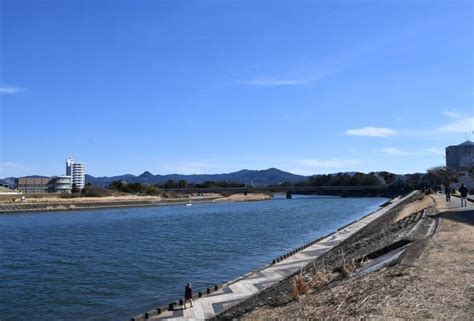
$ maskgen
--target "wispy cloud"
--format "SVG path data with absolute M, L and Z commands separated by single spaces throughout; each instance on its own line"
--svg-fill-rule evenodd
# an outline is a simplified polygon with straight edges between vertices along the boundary
M 468 116 L 467 114 L 456 110 L 450 110 L 448 111 L 444 111 L 441 113 L 442 115 L 447 117 L 451 119 L 456 119 Z
M 308 84 L 307 80 L 301 79 L 294 79 L 276 78 L 262 77 L 258 77 L 260 78 L 255 78 L 244 82 L 245 84 L 255 86 L 299 86 Z
M 394 156 L 413 156 L 432 155 L 444 155 L 444 151 L 442 149 L 433 147 L 419 150 L 404 150 L 397 147 L 388 147 L 378 150 L 386 154 Z
M 380 149 L 381 152 L 391 155 L 406 155 L 406 152 L 403 151 L 396 147 L 388 147 Z
M 355 170 L 359 167 L 362 162 L 358 159 L 338 158 L 324 158 L 320 159 L 316 158 L 306 158 L 300 159 L 287 160 L 285 164 L 281 164 L 281 168 L 288 171 L 292 173 L 303 175 L 311 175 L 323 173 L 329 173 L 337 171 L 351 171 Z
M 300 165 L 315 168 L 339 168 L 350 167 L 359 164 L 360 162 L 359 160 L 351 159 L 333 158 L 329 158 L 331 159 L 301 159 L 296 161 Z
M 25 91 L 25 89 L 24 88 L 9 86 L 4 86 L 0 87 L 0 94 L 14 94 Z
M 244 84 L 254 86 L 300 86 L 309 85 L 317 81 L 321 80 L 345 70 L 347 66 L 339 61 L 329 61 L 316 65 L 307 64 L 302 68 L 297 68 L 289 72 L 284 73 L 277 76 L 259 76 L 248 79 L 250 80 L 243 81 Z
M 194 174 L 208 173 L 212 172 L 213 167 L 211 163 L 205 162 L 194 162 L 190 161 L 192 162 L 183 162 L 165 166 L 165 170 L 170 173 L 185 174 L 187 175 Z
M 362 127 L 364 128 L 353 129 L 349 129 L 345 131 L 346 135 L 355 136 L 377 137 L 386 137 L 395 136 L 398 132 L 390 128 L 376 127 Z
M 474 117 L 468 117 L 466 118 L 457 120 L 441 127 L 437 128 L 436 131 L 440 133 L 472 133 L 474 130 Z
M 427 154 L 439 155 L 443 155 L 445 154 L 445 150 L 443 148 L 431 147 L 432 148 L 428 148 L 421 150 Z

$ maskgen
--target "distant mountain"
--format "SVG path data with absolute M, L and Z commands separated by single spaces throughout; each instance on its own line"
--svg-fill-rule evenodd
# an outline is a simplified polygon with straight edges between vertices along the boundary
M 295 184 L 300 183 L 312 185 L 316 186 L 325 185 L 331 186 L 353 184 L 358 185 L 376 185 L 399 186 L 409 185 L 409 188 L 419 188 L 429 185 L 430 181 L 426 179 L 426 173 L 405 174 L 403 175 L 383 171 L 373 172 L 366 174 L 358 172 L 342 172 L 330 174 L 320 174 L 309 176 L 297 175 L 274 168 L 270 168 L 265 170 L 241 170 L 236 172 L 219 174 L 202 174 L 184 175 L 180 174 L 154 175 L 151 172 L 147 171 L 137 176 L 130 174 L 108 177 L 96 177 L 86 174 L 86 182 L 105 187 L 116 181 L 124 181 L 128 183 L 157 184 L 163 184 L 169 180 L 179 181 L 180 180 L 185 180 L 189 183 L 196 184 L 204 183 L 205 181 L 222 182 L 252 185 L 253 186 L 262 186 L 275 185 L 286 182 Z M 8 177 L 3 179 L 3 184 L 7 183 L 13 189 L 16 177 Z M 32 175 L 30 177 L 44 177 L 46 176 Z
M 145 172 L 138 176 L 137 179 L 144 183 L 150 182 L 151 184 L 154 181 L 155 177 L 153 174 L 148 171 L 145 171 Z
M 162 184 L 169 180 L 179 181 L 180 180 L 185 180 L 190 183 L 201 183 L 208 181 L 236 183 L 258 186 L 265 186 L 273 184 L 277 184 L 285 182 L 296 183 L 305 181 L 308 177 L 307 176 L 297 175 L 274 168 L 263 170 L 241 170 L 236 172 L 220 174 L 200 174 L 186 175 L 180 174 L 154 175 L 147 171 L 138 176 L 128 174 L 119 176 L 107 177 L 95 177 L 90 175 L 86 175 L 86 181 L 96 185 L 108 185 L 114 181 L 122 180 L 131 183 Z
M 137 181 L 137 176 L 131 174 L 127 174 L 118 176 L 108 177 L 104 176 L 102 177 L 96 177 L 86 174 L 85 177 L 86 183 L 91 183 L 95 185 L 99 185 L 103 186 L 108 185 L 114 181 L 125 181 L 130 183 L 135 182 L 136 179 Z

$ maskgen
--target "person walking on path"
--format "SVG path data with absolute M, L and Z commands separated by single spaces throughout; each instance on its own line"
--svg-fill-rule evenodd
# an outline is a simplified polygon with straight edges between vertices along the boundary
M 192 292 L 192 288 L 191 283 L 187 283 L 186 287 L 185 288 L 184 302 L 183 309 L 186 309 L 186 305 L 188 301 L 190 302 L 190 306 L 193 307 Z
M 450 185 L 448 183 L 445 187 L 445 191 L 446 199 L 447 202 L 450 202 L 451 196 L 451 189 L 452 189 Z
M 459 191 L 461 195 L 461 207 L 467 207 L 467 199 L 468 189 L 463 185 L 465 184 L 461 184 L 461 188 L 460 186 Z

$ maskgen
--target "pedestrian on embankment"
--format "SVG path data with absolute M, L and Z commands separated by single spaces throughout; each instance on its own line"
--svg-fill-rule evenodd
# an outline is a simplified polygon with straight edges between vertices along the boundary
M 445 191 L 446 199 L 447 202 L 450 202 L 451 196 L 451 192 L 452 188 L 448 183 L 445 187 Z
M 461 207 L 467 207 L 467 199 L 468 191 L 467 187 L 464 186 L 464 184 L 461 184 L 461 188 L 460 186 L 459 190 L 461 198 Z
M 191 283 L 188 282 L 185 288 L 184 301 L 183 309 L 186 309 L 186 305 L 188 301 L 190 302 L 190 306 L 193 307 L 192 292 L 192 288 Z

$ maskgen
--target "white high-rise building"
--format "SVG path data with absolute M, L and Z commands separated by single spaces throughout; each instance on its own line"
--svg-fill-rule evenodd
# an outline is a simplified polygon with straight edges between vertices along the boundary
M 73 158 L 69 157 L 66 161 L 66 175 L 71 176 L 73 186 L 74 185 L 74 183 L 77 188 L 82 189 L 85 187 L 85 164 L 83 163 L 75 162 Z

